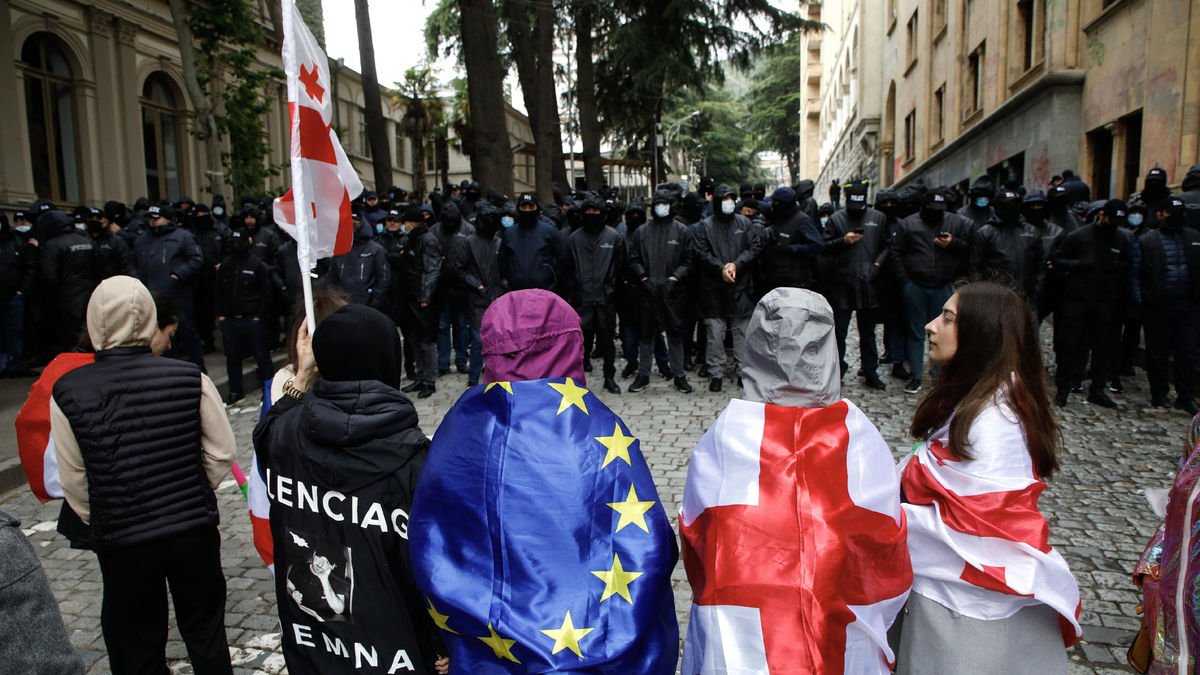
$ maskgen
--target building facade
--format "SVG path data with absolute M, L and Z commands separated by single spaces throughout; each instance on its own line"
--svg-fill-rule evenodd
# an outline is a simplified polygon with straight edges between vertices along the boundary
M 0 0 L 0 102 L 0 209 L 21 208 L 42 197 L 61 205 L 101 205 L 110 198 L 130 203 L 139 196 L 175 200 L 184 195 L 209 202 L 205 143 L 195 137 L 195 111 L 186 89 L 176 35 L 166 0 Z M 337 122 L 344 147 L 368 188 L 375 188 L 373 172 L 366 141 L 361 77 L 352 70 L 337 67 Z M 389 138 L 393 139 L 393 185 L 413 189 L 412 141 L 399 132 L 403 108 L 385 88 L 383 98 Z M 507 112 L 510 143 L 514 150 L 515 190 L 532 189 L 532 137 L 527 118 L 509 105 Z M 289 145 L 285 84 L 275 83 L 265 127 L 271 149 L 266 162 L 284 166 Z M 257 58 L 263 68 L 281 68 L 281 35 L 262 2 L 258 21 L 265 37 Z M 469 162 L 451 138 L 447 173 L 454 182 L 469 176 Z M 441 173 L 432 152 L 427 153 L 428 190 L 437 186 Z M 279 190 L 289 184 L 286 169 L 266 187 Z
M 877 155 L 879 184 L 899 187 L 921 178 L 926 184 L 964 187 L 985 174 L 997 184 L 1012 180 L 1028 189 L 1046 189 L 1053 175 L 1072 168 L 1093 186 L 1094 197 L 1127 196 L 1150 167 L 1163 166 L 1176 186 L 1189 165 L 1196 163 L 1200 133 L 1200 82 L 1194 74 L 1200 66 L 1200 0 L 886 0 L 875 10 L 883 12 L 882 119 Z
M 830 184 L 835 181 L 843 183 L 853 178 L 869 180 L 872 186 L 878 183 L 879 167 L 877 159 L 882 112 L 883 84 L 882 65 L 884 28 L 882 15 L 878 10 L 878 3 L 865 0 L 824 0 L 821 9 L 821 19 L 828 27 L 822 40 L 819 59 L 828 69 L 828 76 L 821 79 L 818 141 L 816 150 L 820 171 L 816 178 L 818 201 L 825 201 Z

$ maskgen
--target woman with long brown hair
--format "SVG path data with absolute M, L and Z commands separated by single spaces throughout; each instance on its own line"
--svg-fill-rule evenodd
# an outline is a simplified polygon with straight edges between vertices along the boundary
M 910 431 L 919 444 L 901 466 L 901 482 L 914 575 L 913 590 L 904 614 L 897 673 L 973 673 L 978 674 L 1067 673 L 1065 648 L 1079 639 L 1080 590 L 1064 559 L 1048 543 L 1048 525 L 1036 505 L 1047 480 L 1058 467 L 1060 436 L 1047 393 L 1036 324 L 1025 302 L 1016 292 L 997 283 L 981 282 L 963 286 L 944 304 L 942 313 L 926 326 L 931 360 L 941 368 L 937 382 L 918 406 Z

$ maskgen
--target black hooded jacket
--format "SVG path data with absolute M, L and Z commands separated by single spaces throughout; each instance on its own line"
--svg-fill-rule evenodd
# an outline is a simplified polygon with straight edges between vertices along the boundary
M 565 240 L 563 236 L 548 220 L 541 219 L 531 224 L 519 222 L 513 227 L 505 228 L 500 234 L 499 265 L 500 273 L 505 282 L 507 290 L 518 290 L 536 288 L 554 291 L 561 291 L 567 280 Z
M 962 217 L 948 212 L 944 213 L 941 223 L 927 223 L 919 212 L 900 221 L 893 236 L 889 254 L 894 264 L 893 270 L 901 286 L 910 281 L 924 287 L 937 287 L 950 284 L 968 271 L 972 230 L 971 222 Z M 947 247 L 936 246 L 934 240 L 939 232 L 948 232 L 954 237 Z
M 453 244 L 454 248 L 449 255 L 449 261 L 454 270 L 454 275 L 469 300 L 474 322 L 481 321 L 483 311 L 497 298 L 503 293 L 503 282 L 500 275 L 498 260 L 499 238 L 481 225 L 471 236 L 454 239 Z
M 1133 238 L 1117 230 L 1097 225 L 1087 225 L 1067 235 L 1052 257 L 1054 272 L 1063 278 L 1063 305 L 1110 304 L 1128 299 L 1131 286 Z
M 1178 195 L 1185 205 L 1186 213 L 1186 226 L 1200 231 L 1200 164 L 1190 167 L 1181 184 L 1182 193 Z
M 759 289 L 764 292 L 779 287 L 813 288 L 817 259 L 824 249 L 824 240 L 817 225 L 819 221 L 810 216 L 799 203 L 790 205 L 780 203 L 773 207 L 774 223 L 763 231 L 762 251 L 758 264 L 767 288 Z
M 401 286 L 400 291 L 405 302 L 432 303 L 438 287 L 443 269 L 443 257 L 438 240 L 428 226 L 423 223 L 415 227 L 405 235 L 403 248 L 402 271 L 401 277 L 397 281 Z
M 990 279 L 1004 283 L 1009 283 L 1031 301 L 1035 300 L 1042 273 L 1045 268 L 1042 236 L 1036 228 L 1020 217 L 1015 223 L 1006 223 L 994 217 L 975 233 L 971 255 L 971 267 L 974 273 L 990 278 L 997 275 L 1003 277 Z
M 70 306 L 73 316 L 82 317 L 91 294 L 99 281 L 97 260 L 93 241 L 84 233 L 76 229 L 70 217 L 59 211 L 50 211 L 39 218 L 38 225 L 49 240 L 43 239 L 40 247 L 39 266 L 39 281 L 56 304 Z
M 600 224 L 598 228 L 592 229 L 585 225 L 571 234 L 567 243 L 567 257 L 570 274 L 570 291 L 568 300 L 577 307 L 587 304 L 611 304 L 627 265 L 626 241 L 612 226 Z
M 352 302 L 377 308 L 386 307 L 392 278 L 391 271 L 384 248 L 362 232 L 355 232 L 353 245 L 348 253 L 332 258 L 328 278 L 329 282 L 337 284 L 347 292 Z
M 454 249 L 456 240 L 463 239 L 472 235 L 475 231 L 475 227 L 463 218 L 457 205 L 451 202 L 444 205 L 440 213 L 439 221 L 430 228 L 433 233 L 438 239 L 439 249 L 443 257 L 443 263 L 439 292 L 447 294 L 455 300 L 460 300 L 466 297 L 457 279 L 453 268 L 449 263 L 449 257 Z M 479 211 L 484 211 L 483 205 L 480 205 Z
M 275 581 L 287 666 L 293 675 L 317 675 L 345 671 L 357 662 L 356 672 L 373 673 L 404 672 L 432 673 L 434 660 L 444 649 L 412 577 L 408 540 L 408 514 L 428 445 L 411 402 L 394 388 L 377 381 L 334 382 L 319 380 L 301 403 L 286 396 L 274 405 L 253 432 L 259 467 L 265 467 L 275 559 Z M 374 653 L 376 666 L 361 655 Z
M 699 303 L 698 310 L 700 318 L 740 318 L 748 316 L 753 312 L 755 301 L 753 295 L 753 268 L 762 250 L 763 243 L 747 217 L 737 214 L 724 215 L 719 208 L 715 214 L 704 219 L 698 224 L 693 241 L 693 259 Z M 733 262 L 737 270 L 734 284 L 724 282 L 722 271 L 724 265 Z M 729 186 L 721 184 L 714 190 L 714 203 L 718 203 L 727 195 L 736 194 Z
M 831 287 L 827 290 L 829 299 L 834 309 L 873 309 L 879 305 L 874 282 L 878 277 L 887 252 L 889 237 L 887 218 L 883 213 L 869 207 L 858 215 L 851 214 L 844 208 L 831 215 L 826 225 L 825 255 L 833 257 L 835 264 Z M 852 245 L 845 243 L 845 236 L 850 232 L 862 234 L 863 238 Z
M 0 303 L 6 302 L 17 293 L 27 296 L 32 292 L 35 279 L 33 265 L 34 257 L 29 246 L 13 231 L 6 225 L 0 232 Z
M 177 294 L 186 290 L 189 294 L 193 277 L 200 271 L 204 257 L 190 232 L 177 228 L 172 222 L 159 227 L 149 227 L 137 240 L 134 257 L 138 277 L 152 293 Z

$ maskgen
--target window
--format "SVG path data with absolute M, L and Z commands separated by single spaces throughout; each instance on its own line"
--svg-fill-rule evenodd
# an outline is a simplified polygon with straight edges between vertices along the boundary
M 432 173 L 438 172 L 436 147 L 433 143 L 425 143 L 425 167 L 427 172 Z
M 918 47 L 917 43 L 918 35 L 918 12 L 914 11 L 907 24 L 907 67 L 910 68 L 917 62 Z
M 1022 72 L 1027 71 L 1043 59 L 1044 51 L 1044 38 L 1046 11 L 1045 6 L 1045 0 L 1018 0 L 1017 4 L 1019 19 L 1017 26 L 1016 36 L 1019 41 L 1018 47 L 1021 58 Z
M 943 83 L 934 93 L 933 104 L 931 112 L 932 120 L 931 129 L 934 135 L 935 141 L 941 141 L 944 137 L 944 114 L 945 84 Z
M 35 190 L 39 197 L 70 202 L 80 202 L 80 171 L 76 135 L 76 116 L 72 72 L 66 56 L 66 50 L 60 39 L 50 33 L 38 32 L 29 37 L 22 46 L 21 63 L 24 69 L 24 80 L 31 163 Z
M 947 20 L 947 0 L 932 0 L 932 23 L 931 28 L 933 36 L 936 38 L 946 26 Z
M 141 101 L 142 115 L 143 145 L 147 196 L 152 202 L 179 197 L 182 193 L 180 159 L 183 153 L 182 146 L 185 129 L 182 112 L 170 81 L 160 72 L 149 76 L 144 83 Z
M 905 122 L 904 155 L 905 161 L 910 161 L 915 157 L 916 141 L 916 111 L 912 110 L 906 117 Z
M 407 161 L 407 155 L 408 139 L 404 136 L 401 124 L 395 124 L 395 154 L 393 164 L 394 166 L 402 169 L 406 167 Z
M 371 150 L 370 137 L 365 119 L 359 122 L 359 143 L 360 154 L 365 157 L 370 158 L 372 155 Z
M 985 50 L 985 44 L 981 43 L 968 57 L 966 79 L 964 90 L 964 118 L 969 117 L 982 108 L 982 69 Z
M 1087 134 L 1087 142 L 1091 165 L 1091 184 L 1093 199 L 1108 199 L 1111 193 L 1112 167 L 1114 148 L 1114 140 L 1111 131 L 1103 126 L 1095 129 Z

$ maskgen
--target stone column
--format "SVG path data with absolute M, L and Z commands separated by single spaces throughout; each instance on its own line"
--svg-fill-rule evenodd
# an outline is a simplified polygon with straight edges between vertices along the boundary
M 136 198 L 145 194 L 145 165 L 141 127 L 140 93 L 137 80 L 137 60 L 135 42 L 138 26 L 119 18 L 115 20 L 116 54 L 114 65 L 117 85 L 116 89 L 117 107 L 120 122 L 114 124 L 114 134 L 119 134 L 123 142 L 122 154 L 128 159 L 122 168 L 125 177 L 124 182 L 128 187 L 128 192 L 116 198 L 131 205 Z
M 1126 148 L 1124 123 L 1117 121 L 1105 125 L 1105 129 L 1111 133 L 1113 146 L 1110 185 L 1108 187 L 1108 193 L 1111 198 L 1122 198 L 1121 189 L 1126 183 Z
M 133 186 L 129 183 L 129 157 L 132 153 L 133 139 L 126 137 L 127 129 L 123 122 L 125 113 L 121 99 L 127 94 L 123 89 L 113 42 L 115 16 L 92 7 L 88 13 L 96 87 L 96 107 L 101 121 L 97 145 L 100 155 L 97 162 L 106 168 L 101 174 L 97 192 L 101 198 L 127 200 Z
M 0 109 L 0 148 L 6 148 L 5 152 L 0 153 L 0 206 L 26 206 L 35 199 L 32 171 L 29 155 L 30 148 L 26 127 L 25 112 L 24 81 L 12 56 L 17 51 L 12 41 L 11 24 L 12 11 L 9 0 L 0 0 L 0 101 L 9 102 Z

